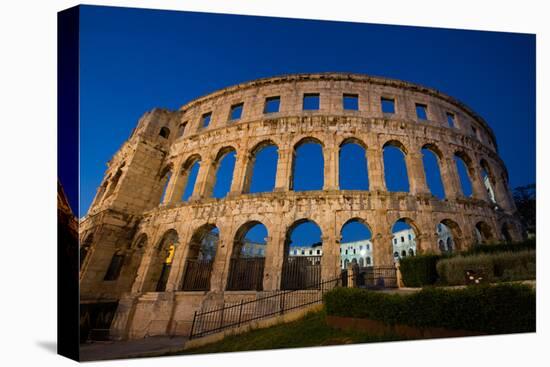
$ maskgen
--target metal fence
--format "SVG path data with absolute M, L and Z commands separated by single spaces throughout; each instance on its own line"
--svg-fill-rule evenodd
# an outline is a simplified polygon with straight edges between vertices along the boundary
M 354 286 L 356 287 L 374 289 L 397 288 L 397 281 L 396 268 L 392 266 L 374 266 L 370 267 L 357 267 L 354 272 Z
M 302 257 L 290 256 L 284 262 L 282 270 L 282 277 L 281 288 L 285 290 L 294 290 L 305 289 L 309 286 L 317 284 L 320 284 L 321 278 L 321 256 L 306 256 Z
M 206 291 L 210 289 L 210 274 L 211 276 L 213 262 L 210 260 L 187 260 L 185 268 L 185 272 L 183 282 L 182 290 L 187 291 Z
M 285 289 L 274 291 L 270 294 L 248 301 L 242 300 L 238 303 L 232 304 L 225 304 L 221 307 L 195 312 L 193 319 L 189 338 L 193 339 L 234 327 L 238 327 L 249 322 L 283 314 L 288 311 L 314 304 L 322 303 L 323 295 L 337 286 L 349 286 L 373 289 L 396 288 L 397 284 L 396 269 L 391 266 L 361 267 L 356 267 L 353 275 L 344 270 L 338 278 L 320 282 L 320 264 L 314 259 L 295 257 L 287 265 L 287 273 L 283 272 L 283 285 L 290 286 L 300 286 L 299 289 Z M 306 284 L 306 279 L 314 279 L 312 283 Z M 241 280 L 239 284 L 246 284 L 247 280 Z M 244 279 L 255 279 L 254 275 Z M 304 266 L 305 260 L 310 264 Z M 233 265 L 239 267 L 245 265 Z M 285 273 L 287 279 L 285 284 Z M 309 269 L 303 272 L 304 268 Z
M 263 288 L 263 276 L 264 272 L 265 258 L 239 258 L 235 259 L 231 259 L 230 263 L 227 290 L 252 290 L 261 291 Z
M 189 337 L 191 339 L 200 337 L 226 329 L 240 326 L 245 323 L 270 317 L 276 315 L 283 314 L 288 311 L 314 304 L 321 303 L 324 294 L 337 286 L 341 285 L 342 279 L 339 277 L 328 281 L 318 282 L 299 290 L 279 290 L 270 295 L 261 297 L 254 300 L 246 301 L 243 300 L 239 303 L 231 305 L 225 305 L 220 308 L 212 309 L 199 312 L 195 312 Z

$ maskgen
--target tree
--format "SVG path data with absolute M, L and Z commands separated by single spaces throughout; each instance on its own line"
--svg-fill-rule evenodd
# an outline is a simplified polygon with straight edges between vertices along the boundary
M 534 183 L 527 185 L 518 187 L 513 190 L 513 195 L 517 210 L 518 215 L 524 227 L 528 234 L 536 234 L 536 186 Z

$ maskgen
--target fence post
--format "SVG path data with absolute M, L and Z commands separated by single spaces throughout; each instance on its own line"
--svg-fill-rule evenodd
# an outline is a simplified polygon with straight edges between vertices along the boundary
M 283 291 L 280 304 L 280 314 L 282 315 L 284 313 L 285 301 L 285 296 L 286 292 Z
M 224 302 L 222 307 L 220 321 L 220 327 L 218 328 L 222 329 L 223 327 L 224 316 L 225 306 L 225 302 Z
M 239 314 L 238 327 L 240 327 L 242 314 L 242 310 L 244 301 L 244 299 L 241 299 L 240 309 L 239 310 Z
M 192 339 L 193 338 L 193 334 L 195 323 L 196 318 L 197 314 L 197 310 L 196 312 L 195 310 L 194 315 L 191 328 L 189 339 Z

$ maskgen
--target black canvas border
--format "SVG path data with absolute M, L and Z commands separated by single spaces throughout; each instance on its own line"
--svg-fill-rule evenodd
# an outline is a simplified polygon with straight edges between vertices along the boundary
M 79 215 L 79 202 L 78 198 L 79 188 L 79 35 L 80 7 L 76 6 L 57 13 L 57 55 L 58 59 L 57 68 L 58 97 L 57 104 L 58 121 L 57 138 L 57 155 L 58 178 L 66 193 L 73 197 L 76 195 L 77 200 L 73 200 L 71 209 L 74 214 Z M 63 221 L 58 213 L 57 272 L 57 353 L 74 360 L 79 360 L 79 278 L 78 237 L 68 235 L 68 226 Z

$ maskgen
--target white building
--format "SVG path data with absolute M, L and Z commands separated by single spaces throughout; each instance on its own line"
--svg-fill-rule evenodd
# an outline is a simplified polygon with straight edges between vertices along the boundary
M 375 261 L 373 255 L 373 246 L 370 239 L 351 242 L 341 243 L 340 245 L 341 265 L 342 269 L 347 268 L 348 264 L 355 262 L 361 267 L 373 266 Z M 408 256 L 415 256 L 417 252 L 415 236 L 413 229 L 405 229 L 392 234 L 393 257 L 397 261 L 401 258 Z M 441 223 L 437 224 L 438 246 L 441 252 L 449 252 L 454 250 L 454 243 L 450 229 L 445 225 Z M 322 256 L 323 252 L 321 244 L 316 244 L 312 246 L 291 246 L 289 250 L 289 256 Z
M 265 255 L 265 243 L 254 242 L 246 240 L 245 240 L 242 246 L 241 251 L 241 257 L 264 257 Z

